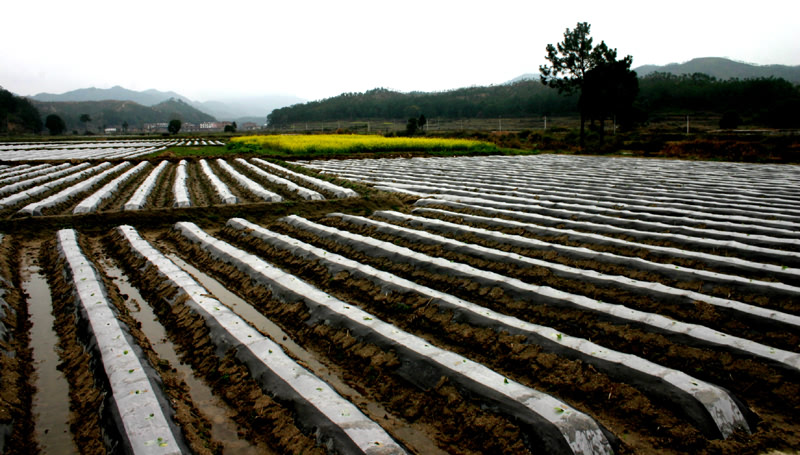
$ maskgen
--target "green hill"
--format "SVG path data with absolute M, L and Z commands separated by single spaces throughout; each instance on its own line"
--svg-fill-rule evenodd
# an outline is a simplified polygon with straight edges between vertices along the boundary
M 152 106 L 146 106 L 130 101 L 116 101 L 112 100 L 100 101 L 66 102 L 47 102 L 31 101 L 37 107 L 43 119 L 50 114 L 57 114 L 66 122 L 67 130 L 83 131 L 87 128 L 93 132 L 112 127 L 121 129 L 126 122 L 129 128 L 142 128 L 145 123 L 155 123 L 168 122 L 172 119 L 179 119 L 184 122 L 197 123 L 216 120 L 215 118 L 198 110 L 179 99 L 173 98 Z M 79 118 L 84 114 L 88 114 L 91 118 L 91 123 L 84 125 Z
M 44 93 L 40 93 L 30 97 L 32 100 L 42 102 L 74 102 L 115 100 L 122 101 L 132 101 L 145 106 L 152 106 L 169 99 L 174 98 L 189 102 L 188 99 L 174 92 L 163 92 L 152 89 L 141 92 L 127 89 L 120 86 L 115 86 L 109 89 L 101 89 L 93 87 L 74 90 L 60 94 Z
M 277 126 L 306 121 L 385 119 L 406 119 L 423 114 L 429 118 L 495 118 L 499 116 L 524 117 L 575 112 L 576 98 L 561 96 L 556 91 L 544 86 L 537 80 L 524 80 L 515 83 L 484 87 L 472 87 L 432 93 L 420 92 L 403 93 L 381 88 L 370 90 L 364 93 L 347 93 L 324 100 L 295 105 L 273 110 L 267 119 L 270 125 Z
M 33 133 L 37 133 L 41 131 L 44 123 L 39 113 L 34 105 L 26 98 L 17 96 L 10 92 L 0 87 L 0 134 Z
M 652 65 L 645 65 L 634 69 L 640 78 L 653 73 L 665 73 L 677 75 L 690 75 L 696 73 L 702 73 L 723 80 L 734 79 L 781 78 L 796 84 L 800 84 L 800 66 L 772 65 L 756 65 L 734 61 L 726 58 L 708 57 L 695 59 L 682 63 L 674 63 L 662 66 Z

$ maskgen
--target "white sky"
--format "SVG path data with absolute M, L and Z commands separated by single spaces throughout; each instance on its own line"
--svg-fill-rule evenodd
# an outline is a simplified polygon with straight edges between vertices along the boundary
M 2 0 L 3 25 L 0 29 L 0 86 L 24 96 L 43 92 L 60 93 L 84 87 L 171 90 L 199 101 L 244 95 L 289 94 L 312 100 L 382 87 L 403 91 L 436 91 L 475 85 L 499 84 L 525 73 L 536 73 L 545 60 L 545 45 L 562 41 L 565 28 L 574 28 L 577 22 L 589 22 L 596 43 L 603 40 L 622 55 L 633 55 L 633 66 L 682 62 L 698 57 L 718 56 L 751 63 L 800 65 L 800 0 L 725 1 L 705 0 L 655 2 L 606 0 L 548 2 L 533 0 L 388 1 L 334 0 L 246 0 L 237 2 L 157 0 L 128 1 Z

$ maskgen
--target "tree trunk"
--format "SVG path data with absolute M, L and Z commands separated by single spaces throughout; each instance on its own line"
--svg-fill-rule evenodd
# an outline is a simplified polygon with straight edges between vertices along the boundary
M 580 149 L 583 150 L 585 145 L 585 115 L 583 111 L 581 111 L 580 114 Z

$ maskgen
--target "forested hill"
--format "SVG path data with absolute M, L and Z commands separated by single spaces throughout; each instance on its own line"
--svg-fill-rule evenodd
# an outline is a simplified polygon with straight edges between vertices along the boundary
M 471 118 L 514 118 L 550 115 L 577 114 L 577 96 L 560 96 L 557 90 L 544 86 L 537 80 L 525 80 L 514 83 L 496 86 L 466 88 L 443 92 L 429 93 L 418 92 L 402 93 L 377 88 L 364 93 L 348 93 L 328 99 L 276 109 L 268 117 L 270 126 L 285 126 L 293 123 L 322 121 L 382 119 L 403 120 L 423 114 L 428 118 L 466 119 Z M 665 73 L 652 73 L 639 79 L 639 93 L 634 105 L 637 121 L 645 121 L 650 115 L 667 112 L 674 113 L 706 112 L 721 114 L 732 110 L 753 123 L 773 127 L 800 127 L 800 88 L 784 79 L 770 78 L 721 80 L 704 74 L 676 75 Z
M 490 118 L 501 116 L 527 117 L 531 116 L 569 113 L 574 112 L 577 98 L 560 96 L 557 92 L 544 86 L 538 81 L 527 80 L 508 85 L 462 88 L 449 91 L 428 93 L 422 92 L 402 93 L 380 88 L 361 93 L 347 93 L 323 100 L 276 109 L 267 117 L 270 125 L 285 125 L 295 122 L 312 121 L 378 119 L 405 119 L 423 114 L 428 117 L 453 118 Z
M 662 66 L 652 65 L 644 65 L 635 69 L 640 78 L 653 73 L 667 73 L 677 75 L 689 75 L 700 73 L 724 80 L 731 79 L 750 79 L 775 77 L 784 79 L 795 84 L 800 84 L 800 66 L 774 65 L 756 65 L 734 61 L 729 59 L 717 57 L 706 57 L 702 58 L 696 58 L 683 63 L 674 63 Z
M 173 119 L 179 119 L 184 122 L 199 123 L 209 121 L 215 121 L 215 118 L 198 110 L 179 99 L 170 99 L 152 106 L 146 106 L 130 101 L 116 101 L 112 100 L 100 101 L 70 102 L 33 102 L 40 112 L 43 119 L 50 114 L 56 114 L 64 120 L 68 130 L 76 130 L 83 131 L 87 126 L 95 130 L 105 127 L 114 127 L 121 128 L 125 122 L 131 128 L 140 128 L 146 123 L 168 122 Z M 91 125 L 85 125 L 79 121 L 82 114 L 88 114 L 91 118 Z
M 93 87 L 74 90 L 60 94 L 44 93 L 40 93 L 30 97 L 29 98 L 35 101 L 44 102 L 73 102 L 114 100 L 125 101 L 132 101 L 144 106 L 153 106 L 171 98 L 179 99 L 190 104 L 190 100 L 174 92 L 163 92 L 152 89 L 144 91 L 137 91 L 126 89 L 120 86 L 115 86 L 109 89 L 102 89 Z
M 43 122 L 40 117 L 38 111 L 28 99 L 14 95 L 14 94 L 0 87 L 0 134 L 17 133 L 37 133 L 41 131 L 43 127 Z

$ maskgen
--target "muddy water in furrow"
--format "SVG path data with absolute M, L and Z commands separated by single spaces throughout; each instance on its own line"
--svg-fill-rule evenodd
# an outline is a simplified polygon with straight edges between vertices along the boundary
M 285 351 L 296 359 L 313 373 L 336 389 L 341 395 L 361 408 L 369 417 L 394 434 L 405 444 L 415 452 L 434 455 L 445 454 L 424 432 L 405 422 L 398 420 L 380 404 L 365 398 L 357 391 L 346 384 L 335 374 L 310 353 L 292 341 L 283 330 L 263 315 L 251 305 L 224 287 L 221 283 L 192 266 L 173 253 L 164 252 L 166 256 L 191 275 L 222 303 L 228 307 L 260 331 L 282 346 Z
M 100 264 L 124 297 L 127 306 L 131 314 L 141 325 L 141 329 L 148 338 L 153 348 L 162 359 L 169 361 L 173 368 L 177 369 L 190 389 L 190 394 L 193 402 L 211 421 L 211 436 L 224 445 L 223 453 L 248 455 L 273 454 L 274 452 L 263 444 L 255 445 L 245 439 L 239 437 L 238 426 L 231 418 L 234 413 L 221 399 L 211 393 L 211 389 L 200 379 L 195 377 L 190 366 L 181 362 L 177 355 L 175 346 L 168 338 L 164 328 L 158 320 L 150 306 L 144 299 L 136 288 L 132 286 L 124 272 L 109 258 L 102 258 Z
M 36 374 L 34 380 L 36 391 L 33 401 L 33 412 L 36 430 L 36 436 L 44 453 L 74 454 L 78 453 L 69 428 L 69 386 L 63 374 L 57 368 L 59 361 L 57 350 L 58 338 L 53 329 L 54 318 L 52 314 L 52 304 L 49 286 L 38 265 L 40 243 L 36 242 L 24 246 L 21 251 L 22 259 L 21 277 L 23 290 L 26 295 L 29 313 L 32 324 L 31 333 L 31 343 Z

